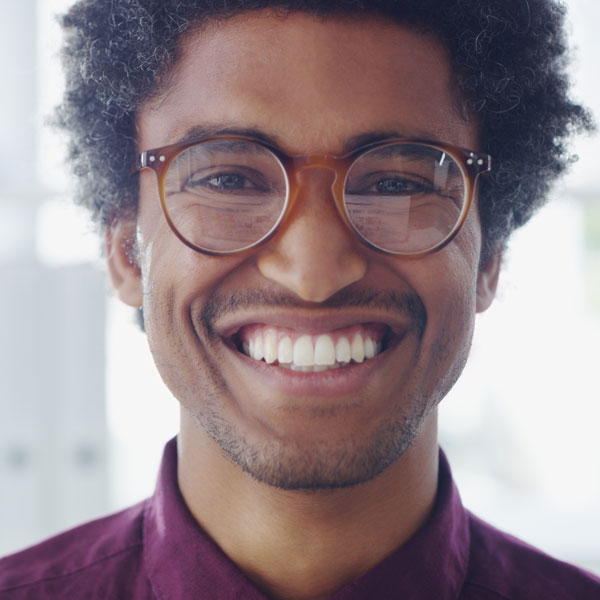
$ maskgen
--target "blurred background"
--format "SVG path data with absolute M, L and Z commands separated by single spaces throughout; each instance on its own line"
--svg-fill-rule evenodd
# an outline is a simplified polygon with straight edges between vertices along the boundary
M 156 373 L 131 311 L 111 296 L 99 251 L 99 238 L 85 215 L 70 205 L 69 179 L 65 172 L 62 143 L 44 123 L 60 96 L 62 83 L 58 58 L 60 34 L 55 18 L 72 0 L 0 0 L 4 28 L 0 41 L 0 76 L 4 90 L 0 97 L 0 555 L 12 552 L 77 523 L 124 507 L 152 493 L 163 444 L 177 432 L 178 407 Z M 472 356 L 461 380 L 441 408 L 441 442 L 449 457 L 465 504 L 479 516 L 554 555 L 600 573 L 600 181 L 597 163 L 600 150 L 599 138 L 579 139 L 574 149 L 581 159 L 553 195 L 553 202 L 512 239 L 496 303 L 478 321 Z M 600 120 L 600 42 L 596 29 L 600 16 L 600 4 L 594 0 L 569 0 L 575 97 L 589 106 Z

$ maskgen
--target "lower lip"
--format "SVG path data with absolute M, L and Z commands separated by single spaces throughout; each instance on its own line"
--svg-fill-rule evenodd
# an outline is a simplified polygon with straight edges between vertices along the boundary
M 258 378 L 263 381 L 265 385 L 283 395 L 314 396 L 325 397 L 356 393 L 359 389 L 364 389 L 373 376 L 375 370 L 381 369 L 387 360 L 392 348 L 387 349 L 376 356 L 363 362 L 319 372 L 300 372 L 255 360 L 238 351 L 232 344 L 226 343 L 227 348 L 235 357 L 243 370 L 247 372 L 250 377 Z

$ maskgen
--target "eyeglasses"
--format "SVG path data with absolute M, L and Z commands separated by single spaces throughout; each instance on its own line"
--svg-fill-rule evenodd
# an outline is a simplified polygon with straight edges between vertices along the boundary
M 338 213 L 343 221 L 367 247 L 381 252 L 399 255 L 421 255 L 441 249 L 454 238 L 466 220 L 473 198 L 476 181 L 480 174 L 491 170 L 491 157 L 447 144 L 393 139 L 367 145 L 341 157 L 321 155 L 290 156 L 278 148 L 254 139 L 240 136 L 218 136 L 198 141 L 172 145 L 145 151 L 139 155 L 137 169 L 150 168 L 156 172 L 160 199 L 165 217 L 174 234 L 191 249 L 210 255 L 228 255 L 253 248 L 270 240 L 285 222 L 300 194 L 302 185 L 300 174 L 309 169 L 325 169 L 334 173 L 331 189 Z

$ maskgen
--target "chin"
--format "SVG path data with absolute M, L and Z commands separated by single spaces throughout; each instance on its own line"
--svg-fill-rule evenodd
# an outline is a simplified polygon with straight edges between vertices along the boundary
M 231 461 L 254 479 L 264 484 L 286 490 L 300 490 L 313 491 L 345 488 L 366 483 L 379 475 L 399 459 L 411 445 L 421 430 L 425 417 L 422 411 L 416 410 L 395 420 L 388 420 L 377 429 L 363 438 L 354 435 L 344 439 L 309 440 L 305 438 L 303 443 L 291 442 L 289 438 L 257 441 L 250 441 L 232 426 L 215 420 L 200 419 L 200 425 L 221 448 Z

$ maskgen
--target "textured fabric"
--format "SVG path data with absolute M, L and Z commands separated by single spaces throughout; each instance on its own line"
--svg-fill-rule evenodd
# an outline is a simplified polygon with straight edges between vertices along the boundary
M 81 526 L 0 561 L 0 600 L 47 599 L 173 600 L 224 599 L 263 600 L 267 598 L 220 550 L 198 525 L 184 503 L 177 486 L 177 457 L 175 439 L 166 446 L 155 493 L 150 499 L 119 513 Z M 336 600 L 379 599 L 480 600 L 600 600 L 600 579 L 571 566 L 553 559 L 480 521 L 463 508 L 445 457 L 441 452 L 438 494 L 432 515 L 417 534 L 376 567 L 332 596 Z

